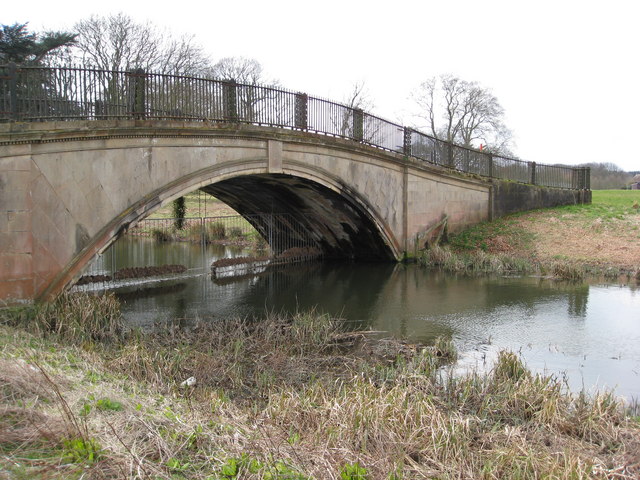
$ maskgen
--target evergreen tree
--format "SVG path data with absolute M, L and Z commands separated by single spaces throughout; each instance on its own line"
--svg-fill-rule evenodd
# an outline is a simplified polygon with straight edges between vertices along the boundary
M 63 47 L 70 46 L 74 44 L 76 40 L 76 35 L 68 32 L 45 32 L 41 34 L 29 33 L 27 27 L 27 23 L 22 24 L 16 23 L 12 25 L 0 25 L 0 63 L 5 63 L 14 62 L 20 64 L 36 65 L 40 64 L 47 55 Z
M 184 226 L 184 221 L 186 210 L 185 197 L 180 197 L 173 201 L 174 226 L 178 230 L 182 230 Z

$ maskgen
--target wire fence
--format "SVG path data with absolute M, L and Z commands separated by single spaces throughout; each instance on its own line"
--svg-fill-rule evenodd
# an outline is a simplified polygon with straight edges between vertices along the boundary
M 145 218 L 132 227 L 104 252 L 95 257 L 75 286 L 75 290 L 100 290 L 154 282 L 158 282 L 211 273 L 217 278 L 230 277 L 255 271 L 256 265 L 263 269 L 273 266 L 317 260 L 321 255 L 316 240 L 295 217 L 289 214 L 254 214 L 245 216 L 197 217 L 180 219 L 166 218 Z
M 175 119 L 195 121 L 243 123 L 307 131 L 348 139 L 388 151 L 403 154 L 428 163 L 471 174 L 551 187 L 584 190 L 590 189 L 590 172 L 589 168 L 539 164 L 455 145 L 342 104 L 271 86 L 241 84 L 232 81 L 134 71 L 109 71 L 77 67 L 50 68 L 10 64 L 0 66 L 0 121 L 93 120 L 116 119 Z

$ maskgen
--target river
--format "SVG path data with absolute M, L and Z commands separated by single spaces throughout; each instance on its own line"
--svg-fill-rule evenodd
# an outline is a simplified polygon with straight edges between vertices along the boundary
M 181 263 L 190 268 L 184 275 L 161 282 L 140 281 L 115 289 L 122 302 L 123 315 L 131 325 L 151 330 L 158 322 L 203 320 L 210 321 L 232 316 L 259 317 L 269 312 L 294 312 L 312 309 L 340 317 L 352 329 L 370 328 L 412 342 L 431 343 L 439 335 L 452 337 L 459 353 L 458 370 L 487 369 L 502 349 L 518 352 L 531 370 L 563 376 L 573 391 L 615 388 L 615 392 L 629 400 L 640 398 L 640 285 L 573 283 L 533 277 L 452 275 L 425 269 L 416 265 L 335 263 L 307 263 L 251 272 L 243 276 L 214 279 L 208 273 L 210 263 L 217 258 L 243 255 L 243 249 L 212 245 L 203 247 L 186 243 L 155 244 L 147 238 L 123 238 L 103 257 L 100 269 L 107 271 L 124 266 Z

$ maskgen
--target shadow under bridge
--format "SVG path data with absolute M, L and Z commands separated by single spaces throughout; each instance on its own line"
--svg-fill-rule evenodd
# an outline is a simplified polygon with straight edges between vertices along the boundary
M 375 221 L 347 192 L 338 192 L 306 179 L 282 174 L 242 175 L 200 188 L 205 192 L 221 200 L 246 218 L 267 241 L 274 253 L 281 253 L 283 249 L 292 244 L 291 240 L 302 231 L 311 238 L 325 259 L 394 260 L 394 255 Z M 268 214 L 288 214 L 273 217 Z M 292 221 L 282 221 L 288 217 Z

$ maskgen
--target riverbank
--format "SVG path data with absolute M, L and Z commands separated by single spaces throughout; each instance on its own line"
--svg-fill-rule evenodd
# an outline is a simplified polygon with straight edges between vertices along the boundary
M 591 397 L 569 394 L 559 378 L 532 375 L 514 354 L 503 352 L 491 373 L 455 378 L 446 373 L 446 365 L 456 356 L 446 339 L 429 348 L 376 338 L 373 334 L 343 332 L 338 321 L 312 312 L 288 317 L 272 316 L 262 323 L 230 320 L 207 324 L 177 322 L 151 335 L 127 331 L 120 318 L 118 304 L 113 296 L 92 297 L 68 295 L 47 306 L 2 311 L 0 326 L 0 478 L 254 478 L 259 479 L 542 478 L 636 478 L 640 473 L 640 418 L 607 393 Z
M 600 276 L 625 281 L 640 281 L 640 191 L 597 191 L 593 192 L 593 204 L 566 206 L 514 214 L 470 228 L 459 234 L 450 236 L 448 244 L 423 252 L 418 260 L 425 265 L 440 267 L 450 271 L 509 272 L 547 275 L 575 279 L 590 275 Z

